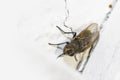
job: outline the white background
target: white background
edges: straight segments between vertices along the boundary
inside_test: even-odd
[[[55,51],[56,49],[48,45],[48,41],[53,43],[59,41],[59,36],[61,36],[60,32],[56,29],[56,25],[60,26],[64,28],[62,25],[63,22],[66,14],[65,11],[65,4],[64,0],[0,0],[0,80],[120,80],[120,35],[120,2],[119,0],[115,7],[109,19],[104,26],[100,35],[100,40],[91,57],[83,74],[80,74],[67,66],[62,62],[56,59]],[[66,24],[74,29],[80,28],[80,26],[93,22],[100,24],[108,10],[109,10],[108,6],[111,2],[111,0],[67,0],[67,6],[70,11],[69,17],[66,23]]]

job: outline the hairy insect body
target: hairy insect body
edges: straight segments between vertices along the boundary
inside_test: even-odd
[[[57,26],[58,29],[64,34],[73,34],[73,38],[72,39],[71,38],[69,42],[65,42],[56,44],[53,44],[49,43],[49,45],[57,45],[57,48],[63,50],[63,53],[57,57],[63,57],[63,59],[66,63],[72,67],[77,68],[75,69],[81,72],[83,72],[84,69],[88,61],[91,54],[92,49],[93,50],[97,43],[99,38],[99,34],[98,25],[95,23],[93,23],[91,24],[76,36],[76,32],[64,32],[61,28]],[[58,45],[64,45],[62,44],[67,44],[63,47],[65,48],[62,48]],[[83,66],[81,69],[81,65],[83,62]]]
[[[77,71],[83,72],[84,69],[88,61],[91,54],[92,49],[93,50],[97,43],[99,38],[99,34],[98,27],[96,23],[93,23],[90,25],[80,33],[71,40],[70,43],[68,43],[64,48],[64,52],[63,50],[64,54],[64,58],[63,58],[65,62],[69,65],[74,68],[76,68]],[[84,66],[81,66],[82,65]]]
[[[70,41],[70,43],[69,43],[64,47],[64,51],[63,51],[65,55],[73,56],[78,53],[80,53],[84,51],[90,47],[93,46],[94,42],[98,39],[99,35],[98,31],[92,31],[88,29],[92,26],[96,27],[97,29],[96,25],[97,27],[97,24],[92,24],[89,26],[79,34]]]

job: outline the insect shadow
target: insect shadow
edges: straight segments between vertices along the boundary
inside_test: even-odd
[[[95,47],[99,39],[99,35],[98,26],[96,23],[94,23],[90,24],[87,28],[83,29],[77,36],[77,33],[72,30],[72,28],[70,28],[71,30],[71,32],[67,32],[63,31],[60,27],[56,26],[60,31],[62,34],[72,34],[72,38],[68,38],[71,40],[68,42],[69,41],[65,42],[64,42],[56,44],[48,43],[49,45],[53,45],[57,47],[59,49],[63,50],[63,53],[58,56],[58,58],[60,57],[64,57],[65,55],[69,56],[74,57],[75,61],[78,61],[78,63],[76,67],[76,71],[77,70],[82,73],[83,72],[88,61],[90,57],[91,53]],[[86,60],[83,65],[82,69],[79,71],[79,69],[81,65],[82,61],[83,62],[85,54],[87,54]],[[83,55],[80,57],[82,59],[78,60],[76,56],[77,54],[81,54]],[[88,52],[83,54],[82,53],[86,51],[88,48],[89,50]],[[62,45],[65,44],[64,48],[61,48],[60,45]]]

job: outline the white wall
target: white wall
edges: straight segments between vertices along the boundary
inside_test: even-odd
[[[109,19],[104,26],[104,27],[101,33],[99,42],[92,55],[87,65],[84,73],[80,74],[73,70],[58,59],[57,61],[56,57],[55,52],[56,49],[48,45],[48,42],[52,42],[55,43],[60,42],[60,36],[62,36],[60,32],[56,29],[56,25],[60,26],[65,29],[62,25],[63,22],[65,17],[65,4],[64,0],[2,0],[4,1],[0,1],[0,80],[120,80],[120,68],[119,70],[120,64],[120,36],[119,38],[120,30],[120,22],[119,24],[120,18],[120,2],[117,3]],[[67,0],[67,5],[70,12],[68,20],[66,23],[69,26],[73,27],[74,30],[81,27],[83,25],[93,22],[100,24],[100,23],[109,9],[108,6],[111,1],[112,0]]]

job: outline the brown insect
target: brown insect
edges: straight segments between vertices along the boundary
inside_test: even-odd
[[[66,55],[71,57],[75,57],[74,58],[77,63],[76,70],[80,69],[78,68],[80,67],[85,55],[87,54],[86,60],[84,64],[82,70],[81,68],[80,72],[84,72],[83,71],[88,61],[92,51],[96,45],[98,41],[99,37],[98,25],[95,23],[93,23],[91,24],[77,35],[76,36],[76,32],[73,32],[71,28],[71,32],[67,32],[63,31],[60,27],[57,26],[58,29],[64,34],[73,34],[73,36],[70,40],[70,42],[65,42],[57,44],[53,44],[49,43],[49,45],[57,45],[57,48],[61,49],[63,48],[59,47],[59,45],[66,44],[63,49],[63,53],[57,57],[64,57]],[[78,58],[76,57],[79,53],[80,55]],[[87,49],[88,51],[87,53],[85,52]],[[84,52],[86,53],[83,53]]]

